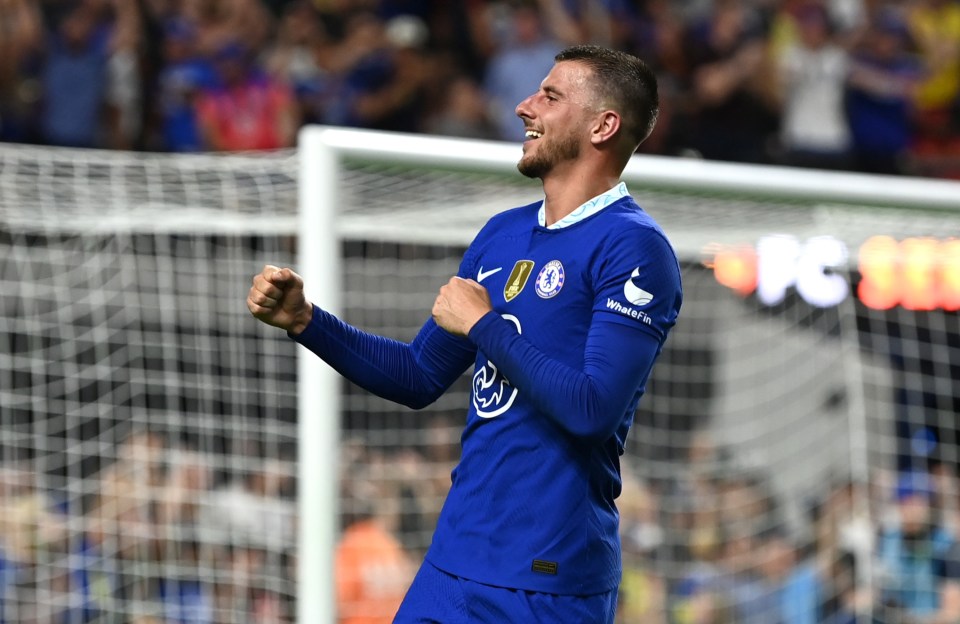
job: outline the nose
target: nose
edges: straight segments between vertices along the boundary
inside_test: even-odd
[[[534,116],[532,109],[532,102],[536,94],[532,94],[520,102],[515,109],[515,114],[521,118],[533,118]]]

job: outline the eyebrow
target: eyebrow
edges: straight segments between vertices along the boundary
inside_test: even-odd
[[[563,93],[552,86],[546,85],[541,87],[545,93],[551,94],[559,96],[563,96]]]

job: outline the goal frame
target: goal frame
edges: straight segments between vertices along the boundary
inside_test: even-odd
[[[298,269],[304,278],[309,300],[337,316],[342,310],[342,235],[338,223],[339,187],[342,163],[348,159],[426,168],[437,168],[509,175],[514,172],[521,148],[516,144],[308,125],[299,132]],[[711,194],[731,195],[864,205],[902,210],[948,211],[956,213],[960,184],[948,181],[713,162],[694,159],[638,155],[630,161],[621,178],[635,189],[648,187]],[[299,536],[297,621],[334,624],[336,617],[334,554],[338,535],[338,457],[341,380],[339,374],[302,347],[298,351],[298,476]]]

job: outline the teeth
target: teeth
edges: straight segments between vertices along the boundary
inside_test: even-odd
[[[526,138],[538,138],[542,137],[542,133],[539,132],[534,130],[527,130],[525,134]]]

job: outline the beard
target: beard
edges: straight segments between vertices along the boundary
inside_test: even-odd
[[[552,170],[559,162],[574,160],[579,157],[580,146],[576,136],[571,133],[554,140],[541,138],[535,141],[540,144],[533,154],[525,154],[517,164],[518,171],[523,175],[530,178],[542,178]]]

